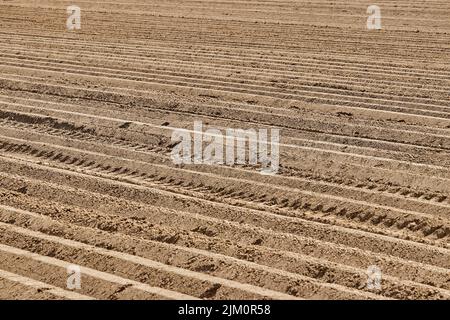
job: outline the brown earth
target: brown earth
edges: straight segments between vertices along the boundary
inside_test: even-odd
[[[368,1],[330,1],[134,0],[110,1],[0,0],[0,299],[446,299],[450,299],[450,33],[450,1],[381,1],[383,30],[366,31]],[[213,128],[280,128],[280,171],[274,176],[261,175],[256,167],[245,165],[175,165],[170,158],[172,128],[192,129],[195,120]],[[66,30],[66,6],[76,4],[82,8],[82,30]],[[81,290],[67,289],[68,265],[79,265],[83,274]],[[381,289],[367,287],[367,269],[374,264],[382,271]]]

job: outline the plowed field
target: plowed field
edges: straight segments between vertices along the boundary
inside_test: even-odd
[[[380,1],[383,29],[366,29],[368,1],[182,0],[112,0],[108,1],[0,0],[0,299],[450,299],[450,2],[442,0]],[[192,129],[195,120],[214,128],[280,128],[280,169],[276,175],[263,175],[253,165],[174,164],[171,158],[173,129]],[[81,30],[66,30],[67,6],[75,4],[81,8]],[[68,266],[80,265],[82,276],[81,289],[67,289]],[[381,287],[368,287],[368,270],[373,265],[382,272]]]

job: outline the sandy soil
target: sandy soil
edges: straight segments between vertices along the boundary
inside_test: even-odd
[[[383,30],[366,31],[368,1],[268,1],[166,0],[75,1],[82,10],[82,30],[66,31],[66,7],[74,1],[0,0],[0,299],[450,299],[450,30],[448,1],[381,1]],[[280,171],[274,176],[261,175],[255,165],[175,165],[170,158],[172,128],[192,129],[195,120],[214,128],[281,128]],[[81,289],[67,289],[67,266],[81,266],[82,282]],[[367,268],[374,265],[382,271],[381,288],[368,288]]]

